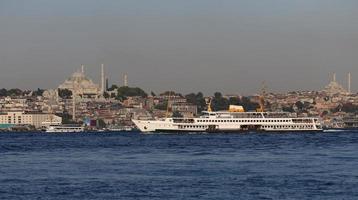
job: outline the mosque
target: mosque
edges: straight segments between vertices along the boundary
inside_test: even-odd
[[[336,79],[336,75],[334,72],[331,82],[321,91],[323,92],[330,96],[332,96],[336,94],[341,95],[346,95],[350,94],[350,87],[351,77],[349,72],[348,74],[348,90],[344,89],[344,87],[337,82]]]
[[[90,99],[97,99],[103,96],[103,94],[105,91],[104,69],[104,67],[102,64],[101,68],[101,86],[98,86],[100,85],[94,83],[91,79],[86,76],[83,64],[81,67],[81,71],[73,73],[71,77],[66,80],[65,81],[65,82],[58,86],[58,89],[67,89],[71,91],[75,94],[83,98]]]

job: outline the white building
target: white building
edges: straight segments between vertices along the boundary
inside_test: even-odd
[[[36,128],[41,128],[44,122],[62,123],[62,118],[53,114],[39,113],[28,113],[20,111],[18,111],[14,112],[0,113],[0,124],[15,125],[31,125],[35,127]]]

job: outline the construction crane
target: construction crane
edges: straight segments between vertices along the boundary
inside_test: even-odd
[[[265,100],[267,88],[265,81],[263,81],[262,84],[261,89],[261,93],[259,97],[259,106],[261,107],[257,108],[257,112],[265,112]]]
[[[212,105],[212,98],[211,96],[207,104],[207,112],[212,112],[211,103]]]

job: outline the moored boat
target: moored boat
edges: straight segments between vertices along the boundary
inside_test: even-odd
[[[47,133],[69,133],[84,132],[84,128],[83,126],[73,125],[50,125],[46,130]]]

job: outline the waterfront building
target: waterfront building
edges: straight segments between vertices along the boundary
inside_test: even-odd
[[[0,124],[3,126],[27,125],[31,125],[35,127],[35,128],[39,128],[42,127],[43,123],[46,122],[62,123],[62,118],[53,114],[41,113],[30,112],[16,111],[11,111],[13,112],[0,113]]]

